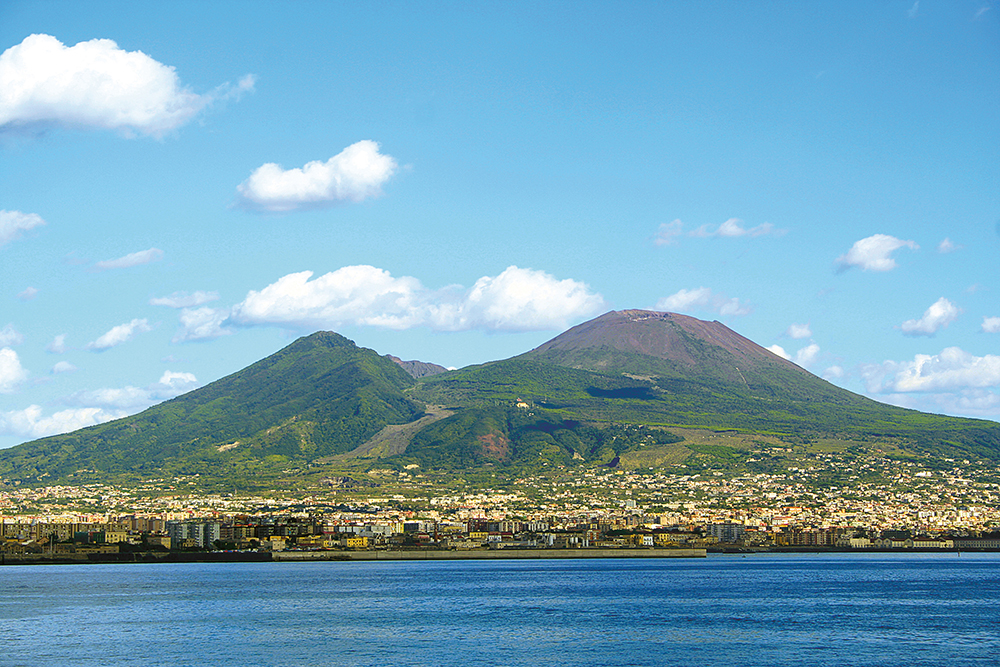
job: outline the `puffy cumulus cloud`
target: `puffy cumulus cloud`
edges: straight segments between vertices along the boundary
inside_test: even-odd
[[[50,373],[56,374],[72,372],[77,370],[77,367],[70,363],[66,361],[60,361],[53,365]]]
[[[895,237],[883,234],[876,234],[855,242],[849,251],[837,258],[836,263],[840,272],[853,267],[859,267],[863,270],[884,272],[896,268],[897,264],[891,255],[896,250],[906,247],[916,251],[920,247],[912,240],[902,240]]]
[[[786,360],[791,361],[800,366],[804,367],[808,367],[814,364],[818,358],[820,347],[815,344],[811,344],[801,349],[793,356],[780,345],[774,344],[765,349]]]
[[[101,408],[91,407],[62,410],[45,417],[41,407],[37,405],[32,405],[23,410],[0,412],[0,434],[20,436],[30,439],[39,438],[68,432],[127,416],[125,411],[108,411]]]
[[[775,344],[765,348],[774,354],[786,360],[791,361],[791,355],[780,345]]]
[[[63,354],[66,350],[66,334],[60,334],[55,336],[53,340],[46,347],[46,351],[57,354]]]
[[[182,291],[178,291],[164,297],[155,297],[150,299],[149,303],[152,305],[165,306],[173,308],[190,308],[199,306],[219,299],[218,292],[196,291],[192,293]]]
[[[809,324],[800,324],[792,323],[785,332],[787,336],[794,339],[801,339],[810,337],[812,334]]]
[[[819,356],[820,348],[817,344],[813,343],[799,350],[795,355],[794,362],[798,365],[807,368],[811,366],[815,363]]]
[[[945,254],[950,253],[963,248],[964,246],[954,244],[947,236],[938,244],[937,249],[939,253]]]
[[[8,324],[4,328],[0,329],[0,347],[8,347],[22,343],[24,339],[22,334],[16,330],[12,324]]]
[[[146,250],[135,252],[116,259],[106,260],[95,263],[94,267],[99,270],[118,269],[131,267],[145,264],[160,260],[164,254],[162,250],[155,248],[151,248]]]
[[[941,297],[925,311],[924,315],[919,319],[912,319],[906,321],[900,326],[904,334],[914,336],[932,336],[940,329],[949,325],[962,311],[945,297]]]
[[[192,373],[183,372],[165,371],[158,381],[145,387],[126,386],[119,388],[103,388],[78,392],[64,399],[65,404],[73,406],[95,407],[130,414],[144,409],[156,403],[176,397],[197,387],[197,379]]]
[[[585,284],[569,279],[559,280],[544,272],[510,266],[497,277],[481,277],[460,303],[459,317],[452,317],[449,311],[435,313],[435,320],[440,320],[441,328],[519,331],[557,329],[565,328],[571,320],[594,313],[604,306],[603,298],[591,292]]]
[[[742,303],[736,298],[728,298],[720,294],[714,293],[710,288],[700,287],[689,290],[684,288],[669,296],[659,299],[654,307],[655,310],[678,312],[703,311],[713,312],[723,316],[741,316],[749,314],[753,310],[746,304]]]
[[[140,51],[125,51],[110,39],[94,39],[68,47],[51,35],[33,34],[0,55],[0,129],[62,127],[112,129],[128,136],[139,134],[158,137],[188,122],[200,111],[217,100],[232,98],[253,90],[254,78],[246,75],[235,87],[225,84],[208,94],[200,95],[183,86],[173,67],[162,64]]]
[[[0,247],[16,239],[24,232],[46,224],[44,220],[36,214],[30,213],[24,213],[14,210],[0,210]],[[2,96],[2,83],[0,83],[0,96]]]
[[[203,308],[184,308],[180,315],[180,327],[171,342],[180,342],[202,340],[209,340],[234,333],[231,329],[227,329],[224,325],[229,316],[229,309],[214,309],[205,307]]]
[[[981,331],[988,333],[1000,333],[1000,317],[984,317],[981,326]]]
[[[862,367],[862,374],[869,392],[876,393],[899,392],[937,392],[970,389],[982,389],[1000,387],[1000,355],[975,356],[956,347],[947,347],[938,355],[917,354],[912,361],[887,361],[880,364],[870,364]]]
[[[482,277],[468,290],[453,286],[439,290],[428,290],[414,277],[395,277],[383,269],[362,265],[345,267],[313,279],[311,271],[289,274],[259,291],[251,291],[244,300],[231,309],[228,322],[241,325],[289,325],[297,327],[328,327],[349,324],[401,329],[424,326],[441,331],[471,330],[516,331],[544,330],[564,328],[568,322],[594,313],[604,307],[604,299],[583,283],[568,279],[560,280],[544,272],[511,266],[496,277]]]
[[[777,229],[770,223],[764,223],[748,229],[743,226],[743,220],[736,218],[730,218],[713,230],[709,225],[703,225],[690,232],[689,236],[705,238],[718,237],[732,238],[745,236],[756,237],[771,234],[781,235],[786,231]]]
[[[840,365],[834,365],[829,367],[823,372],[822,377],[827,380],[831,380],[841,379],[847,376],[847,372]]]
[[[351,145],[325,162],[311,161],[303,167],[285,170],[279,164],[267,163],[253,171],[249,178],[237,187],[239,205],[246,209],[270,212],[284,212],[298,209],[317,208],[347,202],[359,202],[381,194],[383,185],[397,170],[397,162],[393,157],[380,153],[378,143],[367,139]]]
[[[28,376],[28,371],[22,367],[20,360],[16,352],[8,347],[0,348],[0,393],[12,393]]]
[[[679,219],[676,219],[668,223],[661,223],[653,239],[654,244],[659,246],[664,245],[674,245],[678,237],[682,235],[683,222]]]
[[[89,350],[102,351],[119,345],[132,339],[135,334],[147,332],[153,330],[146,319],[134,319],[130,322],[121,324],[114,327],[91,343],[86,346]]]
[[[39,291],[36,287],[29,286],[17,295],[17,298],[22,301],[30,301],[36,297]]]

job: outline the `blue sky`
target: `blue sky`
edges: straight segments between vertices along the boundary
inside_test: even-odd
[[[229,374],[318,329],[335,330],[378,352],[455,367],[513,356],[609,309],[656,308],[717,320],[841,386],[883,401],[934,412],[1000,419],[1000,10],[995,0],[858,3],[440,3],[14,2],[0,7],[0,447],[129,414]]]

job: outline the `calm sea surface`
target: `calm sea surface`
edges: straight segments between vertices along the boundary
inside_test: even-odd
[[[501,561],[7,566],[0,569],[0,665],[288,665],[909,665],[1000,665],[1000,554],[948,554],[874,554],[713,556],[706,559],[647,560]]]

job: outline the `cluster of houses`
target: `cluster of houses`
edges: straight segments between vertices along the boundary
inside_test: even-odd
[[[852,528],[790,527],[777,532],[758,531],[738,523],[715,523],[702,526],[659,526],[642,524],[638,515],[606,521],[592,519],[579,522],[532,520],[527,521],[472,519],[460,521],[399,520],[349,521],[302,517],[239,517],[219,520],[209,519],[168,520],[135,516],[105,523],[0,522],[0,545],[4,554],[49,554],[53,557],[134,550],[149,550],[260,549],[269,551],[340,549],[455,549],[665,548],[752,549],[796,548],[883,549],[1000,549],[1000,538],[960,536],[931,536],[891,530],[865,535]]]

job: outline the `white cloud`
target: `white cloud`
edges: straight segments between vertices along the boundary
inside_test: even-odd
[[[779,235],[784,233],[784,230],[775,229],[771,223],[765,223],[748,229],[743,226],[743,220],[736,218],[730,218],[724,222],[714,230],[710,229],[709,225],[703,225],[693,231],[689,232],[689,236],[706,238],[713,237],[726,237],[730,238],[746,236],[755,237],[770,234],[774,234]]]
[[[77,370],[77,367],[70,363],[66,361],[59,361],[52,367],[51,372],[54,374],[72,372]]]
[[[383,185],[397,170],[397,162],[393,157],[379,153],[379,143],[367,139],[351,145],[325,162],[313,161],[300,168],[285,170],[278,164],[268,163],[259,167],[237,188],[240,206],[251,210],[277,212],[323,207],[345,202],[359,202],[381,194]]]
[[[24,339],[22,334],[16,330],[12,324],[8,324],[2,329],[0,329],[0,347],[8,347],[22,343]]]
[[[736,298],[727,298],[721,294],[713,293],[711,289],[706,287],[700,287],[692,290],[682,289],[672,295],[659,299],[654,307],[655,310],[678,312],[699,310],[718,313],[723,316],[740,316],[749,314],[752,309],[746,304],[742,303]]]
[[[813,343],[799,350],[795,355],[794,362],[805,369],[814,364],[818,357],[820,351],[820,347],[817,344]]]
[[[5,347],[0,349],[0,393],[12,393],[16,388],[20,384],[28,378],[28,371],[21,366],[20,360],[16,352],[12,349]]]
[[[680,219],[676,219],[668,223],[661,223],[653,240],[655,245],[672,245],[676,243],[676,239],[682,234],[683,223]]]
[[[792,323],[786,331],[786,335],[794,339],[801,339],[810,337],[812,334],[809,323],[800,324]]]
[[[95,268],[102,270],[126,268],[145,264],[156,261],[162,258],[164,254],[162,250],[155,248],[151,248],[146,250],[135,252],[116,259],[100,261],[95,264]]]
[[[173,308],[189,308],[199,306],[212,301],[216,300],[220,297],[217,292],[196,291],[192,293],[182,291],[178,291],[164,297],[155,297],[150,299],[149,303],[152,305],[165,306]]]
[[[873,393],[896,392],[929,392],[1000,387],[1000,356],[987,354],[979,358],[956,347],[947,347],[938,355],[917,354],[912,361],[888,361],[863,367],[862,372],[868,391]]]
[[[126,136],[140,134],[159,137],[189,121],[200,111],[217,100],[228,99],[253,90],[253,76],[244,77],[235,88],[226,84],[207,94],[199,95],[182,86],[174,68],[160,63],[140,51],[125,51],[110,39],[95,39],[67,47],[51,35],[33,34],[0,55],[0,128],[43,128],[55,126],[118,130]]]
[[[131,414],[144,409],[156,403],[176,397],[197,387],[197,379],[193,374],[184,372],[165,371],[158,381],[145,387],[126,386],[119,388],[103,388],[78,392],[64,399],[65,403],[72,406],[96,407]]]
[[[0,247],[18,238],[21,233],[46,224],[44,220],[36,214],[30,213],[28,214],[17,211],[0,210]],[[0,95],[2,95],[2,79],[0,79]]]
[[[66,334],[61,334],[54,337],[53,341],[46,347],[46,350],[51,353],[61,354],[66,351],[66,347],[65,342],[66,338]]]
[[[915,18],[918,14],[919,10],[919,0],[917,0],[907,12],[908,17],[911,19]]]
[[[273,324],[300,327],[333,327],[343,324],[366,325],[397,329],[425,326],[435,330],[452,331],[473,329],[515,331],[544,330],[565,328],[569,322],[594,313],[604,307],[603,297],[594,293],[583,283],[569,279],[559,280],[544,272],[511,266],[496,277],[481,277],[468,291],[454,286],[435,291],[427,289],[414,277],[394,277],[387,271],[370,266],[348,266],[311,280],[313,273],[308,271],[287,275],[259,291],[253,291],[231,310],[230,322],[243,325]]]
[[[1000,317],[984,317],[981,327],[981,331],[988,333],[1000,333]]]
[[[17,295],[17,299],[24,301],[29,301],[35,298],[39,291],[38,289],[33,287],[29,286]]]
[[[904,334],[915,336],[921,335],[932,336],[940,329],[949,325],[962,311],[945,297],[941,297],[925,311],[924,315],[919,319],[906,320],[901,327]]]
[[[944,254],[953,252],[960,249],[964,247],[964,246],[954,244],[950,239],[946,237],[938,244],[937,248],[938,252]]]
[[[786,360],[791,360],[791,357],[782,346],[775,344],[765,348],[770,351],[776,355]]]
[[[903,247],[908,247],[914,251],[920,248],[914,241],[900,239],[884,234],[876,234],[855,242],[847,253],[837,258],[836,262],[842,271],[854,266],[859,267],[866,271],[889,271],[897,266],[896,261],[890,256],[894,251]]]
[[[173,338],[171,342],[180,342],[198,340],[209,340],[234,333],[223,326],[229,315],[229,310],[206,308],[185,308],[181,311],[180,318],[181,327]]]
[[[0,413],[0,434],[13,435],[34,439],[67,432],[113,420],[128,415],[122,411],[109,411],[93,407],[62,410],[47,417],[42,416],[42,408],[37,405],[32,405],[23,410]]]
[[[835,365],[827,368],[822,375],[823,378],[829,380],[841,379],[847,375],[846,371],[841,366]]]
[[[114,327],[94,341],[87,345],[88,349],[99,351],[105,350],[116,346],[128,341],[137,333],[147,332],[153,330],[146,319],[133,319],[131,322],[125,323]]]

